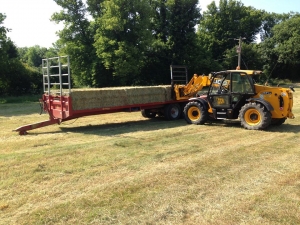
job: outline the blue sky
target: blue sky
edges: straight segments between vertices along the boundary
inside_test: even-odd
[[[15,44],[19,47],[28,47],[36,45],[39,45],[43,47],[51,47],[54,42],[59,38],[54,33],[62,28],[62,24],[56,24],[50,21],[50,18],[53,13],[60,11],[60,7],[52,0],[0,0],[0,12],[6,14],[7,18],[4,22],[4,26],[11,29],[8,35]],[[252,6],[257,9],[263,9],[269,12],[283,13],[287,13],[291,11],[300,12],[300,0],[240,0],[246,6]],[[205,10],[207,5],[213,1],[211,0],[200,0],[200,5],[203,10]],[[215,0],[215,1],[218,6],[219,0]]]
[[[246,6],[252,6],[257,9],[262,9],[268,12],[283,13],[287,13],[291,11],[298,12],[300,12],[300,1],[298,0],[241,0],[242,3]],[[201,8],[206,9],[206,5],[210,4],[213,0],[199,0]],[[215,0],[215,1],[218,6],[219,1],[220,0]]]

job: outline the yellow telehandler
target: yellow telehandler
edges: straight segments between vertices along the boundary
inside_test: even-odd
[[[292,111],[293,103],[293,87],[288,88],[278,87],[274,87],[259,85],[255,83],[255,76],[261,75],[262,71],[252,70],[239,70],[237,67],[237,70],[230,70],[211,73],[209,76],[202,76],[194,75],[190,82],[185,85],[174,85],[175,96],[177,100],[189,98],[189,102],[185,106],[183,111],[185,120],[190,124],[203,124],[211,119],[215,120],[234,119],[240,119],[242,126],[247,129],[254,130],[262,130],[267,128],[270,124],[279,125],[283,124],[287,118],[294,119]],[[207,93],[200,96],[194,96],[204,87],[208,87]]]

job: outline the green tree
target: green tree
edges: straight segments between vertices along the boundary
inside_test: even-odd
[[[220,0],[218,8],[214,1],[207,7],[208,9],[203,14],[203,18],[199,24],[198,34],[202,40],[202,42],[207,42],[207,48],[212,51],[213,57],[217,59],[223,58],[223,54],[225,50],[233,48],[236,44],[235,38],[241,37],[245,38],[244,42],[248,44],[256,40],[256,35],[260,30],[262,18],[261,12],[257,10],[252,7],[248,7],[244,6],[242,2],[233,0]]]
[[[152,15],[150,27],[154,39],[150,46],[150,50],[147,54],[146,60],[146,64],[142,72],[144,79],[153,83],[170,83],[169,69],[171,64],[187,65],[191,71],[195,71],[199,64],[198,57],[204,53],[201,47],[198,43],[197,36],[195,33],[195,28],[201,16],[200,13],[200,8],[198,8],[197,1],[193,0],[181,0],[183,1],[175,0],[151,0]]]
[[[53,44],[52,47],[48,48],[45,54],[45,58],[50,58],[58,56],[59,54],[60,49],[59,46],[58,46],[55,44]]]
[[[6,35],[9,30],[9,29],[3,26],[3,23],[6,18],[6,15],[1,13],[0,14],[0,40],[2,41],[6,40],[7,36]]]
[[[262,70],[264,65],[263,66],[263,61],[260,54],[259,49],[259,45],[255,43],[249,43],[251,44],[243,43],[242,42],[241,49],[241,69],[260,70]],[[223,63],[224,67],[223,70],[230,69],[234,69],[237,67],[238,63],[238,58],[237,47],[233,47],[232,49],[229,49],[225,51],[225,55],[224,56],[225,58]]]
[[[275,48],[274,49],[275,52],[278,56],[278,62],[282,63],[295,64],[299,64],[300,62],[300,25],[299,27],[300,21],[300,15],[297,15],[279,24],[274,26],[273,31],[274,35],[271,38]]]
[[[95,19],[96,19],[102,15],[103,11],[101,5],[105,0],[86,0],[87,5],[87,9],[91,16]]]
[[[99,76],[104,76],[105,74],[104,67],[99,63],[99,59],[97,57],[95,48],[93,47],[94,41],[95,28],[87,18],[88,13],[86,8],[82,1],[83,0],[54,0],[63,10],[52,15],[51,19],[57,23],[62,22],[64,23],[64,29],[58,32],[59,39],[55,45],[60,46],[60,54],[69,55],[71,60],[72,77],[74,78],[74,84],[80,86],[101,86]],[[103,77],[102,81],[108,80]]]
[[[41,80],[41,76],[39,72],[35,69],[31,68],[20,61],[18,55],[17,48],[10,39],[6,39],[8,40],[3,41],[0,49],[0,95],[17,95],[15,96],[26,94],[39,93],[42,87]]]
[[[190,53],[194,51],[196,44],[196,40],[195,27],[199,21],[200,17],[200,10],[197,5],[198,1],[196,0],[173,0],[171,1],[167,1],[167,20],[169,21],[169,25],[167,34],[166,43],[170,52],[170,59],[172,59],[172,64],[184,64],[189,65],[191,62]]]
[[[300,29],[299,25],[300,21],[300,14],[295,14],[289,19],[287,19],[276,25],[272,28],[270,38],[265,39],[265,41],[260,44],[261,49],[260,52],[265,62],[265,69],[266,73],[270,76],[282,78],[288,78],[299,79],[298,70],[300,67]]]
[[[1,43],[0,52],[0,95],[18,95],[34,93],[39,92],[41,87],[41,81],[34,79],[40,74],[35,70],[27,67],[20,61],[17,48],[11,40],[7,37],[7,33],[10,30],[2,25],[6,17],[5,15],[0,13],[0,39]]]
[[[133,82],[140,73],[145,61],[145,56],[152,39],[152,35],[149,29],[149,24],[151,11],[148,0],[131,0],[133,1],[115,0],[113,1],[108,0],[101,2],[101,6],[103,13],[96,20],[97,31],[95,37],[95,46],[98,56],[107,70],[112,70],[115,77],[116,82],[118,81],[120,85],[125,85],[132,84]]]
[[[276,25],[288,19],[290,19],[294,15],[296,14],[292,12],[290,13],[276,14],[278,13],[269,13],[263,10],[261,10],[262,19],[262,23],[260,31],[260,37],[261,41],[263,41],[267,38],[270,38],[272,35],[272,28]]]
[[[46,54],[48,51],[48,49],[44,47],[41,47],[37,45],[36,46],[30,47],[19,48],[18,50],[20,58],[21,61],[31,67],[35,67],[37,68],[41,67],[43,57],[44,58],[46,58]]]

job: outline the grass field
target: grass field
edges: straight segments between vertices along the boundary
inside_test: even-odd
[[[168,121],[158,118],[150,120],[143,118],[140,113],[121,113],[101,115],[82,118],[59,125],[54,125],[31,131],[25,136],[20,136],[12,130],[20,126],[48,119],[47,115],[39,115],[39,106],[37,102],[10,103],[0,104],[0,224],[154,224],[300,224],[300,88],[296,88],[294,96],[294,120],[289,119],[281,126],[273,126],[265,131],[251,131],[243,129],[238,122],[214,123],[201,126],[189,125],[183,120]]]

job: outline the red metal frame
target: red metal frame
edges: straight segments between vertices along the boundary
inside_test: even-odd
[[[171,101],[150,103],[144,104],[138,104],[122,106],[90,109],[82,110],[73,110],[72,105],[72,98],[69,96],[55,96],[44,94],[40,100],[41,104],[42,104],[43,110],[49,114],[49,120],[44,121],[19,127],[14,131],[18,131],[20,135],[28,134],[26,131],[39,128],[54,124],[60,124],[61,122],[81,117],[93,115],[121,112],[129,112],[138,111],[144,109],[148,109],[161,108],[168,104],[185,102],[188,100],[177,100]]]
[[[34,124],[30,124],[28,125],[22,126],[14,130],[14,131],[18,131],[20,135],[24,135],[27,134],[27,131],[30,130],[39,128],[54,124],[60,124],[60,120],[59,119],[55,119],[51,118],[53,119],[50,118],[49,120],[40,122]]]

